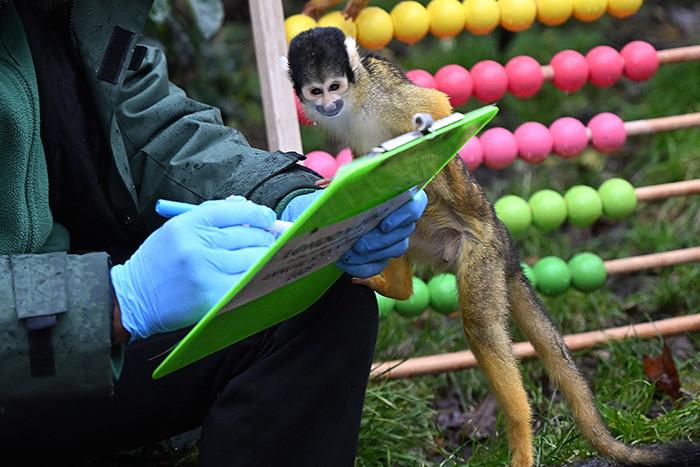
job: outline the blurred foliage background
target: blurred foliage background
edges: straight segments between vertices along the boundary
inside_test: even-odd
[[[488,386],[478,370],[369,385],[356,464],[360,465],[505,465],[509,457],[500,418],[488,406]],[[255,147],[266,147],[262,111],[247,0],[156,0],[146,33],[166,51],[172,80],[185,89],[190,96],[220,108],[227,123],[241,130]],[[618,49],[631,40],[646,39],[659,49],[700,43],[700,2],[647,0],[637,14],[623,21],[606,16],[588,25],[573,19],[560,27],[548,28],[538,24],[517,35],[500,30],[480,38],[464,33],[453,39],[439,40],[429,36],[412,47],[393,41],[382,53],[406,69],[422,68],[433,73],[444,64],[457,63],[469,68],[479,60],[490,59],[503,63],[515,55],[527,54],[546,64],[556,52],[569,47],[583,53],[602,43]],[[599,404],[615,435],[628,441],[652,442],[661,439],[700,439],[700,358],[698,333],[674,341],[673,348],[687,401],[675,404],[655,391],[642,372],[641,356],[660,353],[662,339],[611,344],[594,351],[576,352],[576,357],[598,396]],[[608,178],[620,176],[639,186],[700,177],[700,130],[694,129],[633,138],[615,155],[603,156],[590,149],[573,161],[551,157],[537,167],[518,162],[506,170],[476,169],[475,174],[492,200],[509,193],[527,198],[538,189],[551,188],[562,192],[574,184],[598,186]],[[637,83],[624,79],[608,90],[586,85],[581,91],[567,96],[546,82],[538,96],[522,101],[508,95],[499,102],[500,113],[492,125],[515,129],[522,121],[535,120],[547,125],[560,116],[574,116],[586,123],[594,114],[609,110],[628,120],[700,111],[700,63],[665,65],[649,82]],[[556,324],[569,333],[698,312],[700,308],[700,266],[693,264],[610,278],[604,290],[586,294],[574,291],[544,300]],[[604,219],[586,230],[569,226],[551,233],[529,232],[515,241],[522,256],[554,254],[567,259],[582,250],[593,251],[606,259],[700,245],[700,203],[696,196],[642,204],[629,219],[614,223]],[[524,364],[524,373],[535,414],[537,465],[557,465],[575,461],[593,454],[572,425],[563,402],[536,360]],[[413,321],[393,314],[381,323],[376,359],[391,359],[465,349],[465,343],[459,320],[428,312]],[[320,149],[336,152],[340,148],[313,127],[301,128],[305,151]],[[304,1],[283,1],[287,16],[301,11]],[[379,0],[370,3],[389,10],[397,1]],[[466,111],[481,105],[473,99],[459,111]],[[191,457],[179,457],[177,463],[187,464]]]

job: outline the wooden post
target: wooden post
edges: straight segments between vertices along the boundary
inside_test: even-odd
[[[281,0],[250,0],[249,2],[257,66],[260,82],[268,145],[270,151],[280,150],[302,152],[301,138],[294,100],[292,88],[280,64],[280,58],[288,53],[284,29],[284,14]]]

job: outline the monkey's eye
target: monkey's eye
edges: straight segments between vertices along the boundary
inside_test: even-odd
[[[314,95],[318,95],[322,94],[323,91],[319,88],[312,88],[310,91],[311,94]]]
[[[330,91],[337,91],[340,87],[340,85],[336,82],[333,82],[329,88]]]

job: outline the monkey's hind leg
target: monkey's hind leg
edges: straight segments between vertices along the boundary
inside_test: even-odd
[[[493,392],[505,416],[510,449],[512,454],[512,467],[530,467],[533,462],[531,415],[527,396],[517,362],[512,352],[512,345],[508,330],[508,306],[504,265],[491,266],[498,261],[496,254],[483,253],[473,250],[467,253],[462,247],[457,274],[464,331],[470,347],[487,377]]]
[[[397,259],[391,259],[382,273],[366,279],[354,278],[353,282],[357,284],[362,284],[374,290],[383,296],[400,300],[405,300],[411,297],[412,291],[412,281],[413,271],[408,260],[405,256]]]

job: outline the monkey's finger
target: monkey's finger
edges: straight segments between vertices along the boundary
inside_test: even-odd
[[[351,265],[344,263],[341,259],[336,263],[340,269],[354,277],[365,279],[376,275],[382,272],[386,267],[388,263],[388,260],[379,261],[358,265]]]
[[[412,223],[406,226],[397,228],[389,232],[383,232],[376,228],[359,238],[355,243],[352,248],[355,252],[361,255],[365,255],[385,249],[409,237],[416,228],[416,223]]]
[[[341,259],[345,264],[352,265],[356,265],[386,260],[403,256],[407,250],[409,245],[409,240],[407,237],[387,247],[380,250],[376,250],[367,254],[361,254],[352,249],[345,254]]]

